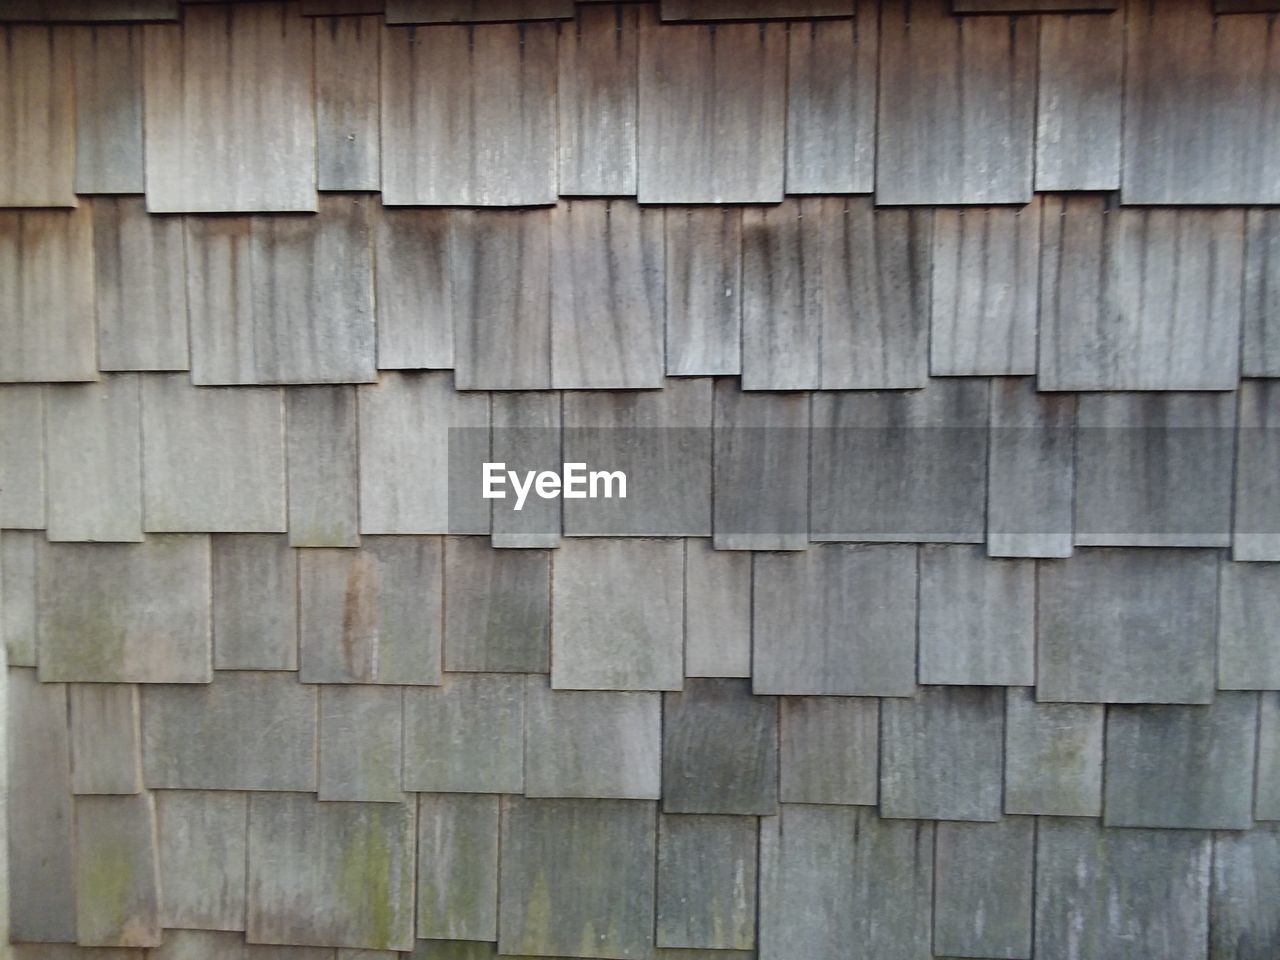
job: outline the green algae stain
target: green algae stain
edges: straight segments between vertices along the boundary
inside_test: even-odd
[[[393,855],[384,826],[384,816],[382,810],[373,810],[347,840],[339,869],[341,890],[344,902],[364,904],[360,914],[365,921],[371,946],[376,949],[393,949],[393,942],[398,940],[396,928],[401,914],[399,899],[403,890],[408,889],[404,882],[404,863],[400,864],[401,881],[393,892]]]
[[[78,907],[81,929],[94,931],[98,937],[120,937],[130,924],[133,879],[130,846],[120,838],[109,837],[81,852],[82,859],[78,876]]]

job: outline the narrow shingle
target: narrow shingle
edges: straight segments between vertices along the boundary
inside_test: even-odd
[[[685,540],[685,676],[690,677],[749,677],[751,673],[751,557],[748,553],[715,550],[710,539],[690,538]]]
[[[75,799],[77,943],[83,946],[122,947],[156,947],[162,942],[154,796],[146,792],[129,796],[82,796]]]
[[[128,795],[140,792],[142,787],[139,693],[136,684],[71,684],[69,688],[70,702],[69,722],[71,731],[73,773],[72,789],[78,795]]]
[[[22,132],[11,143],[0,179],[0,207],[75,206],[75,131],[74,52],[71,32],[35,25],[0,26],[0,76],[5,78],[6,94],[0,98],[0,130]]]
[[[377,365],[379,369],[448,368],[454,366],[454,312],[452,260],[453,210],[438,208],[393,208],[378,206],[374,224],[375,286],[377,337]]]
[[[79,194],[141,194],[144,190],[143,131],[143,35],[141,26],[85,26],[73,30],[71,38],[75,67],[75,192]],[[91,8],[102,4],[83,4]]]
[[[666,373],[670,376],[738,375],[741,371],[742,290],[742,211],[736,207],[710,206],[667,207],[664,212],[666,272]]]
[[[417,936],[423,938],[495,941],[498,935],[498,894],[500,797],[494,795],[472,794],[424,794],[419,797],[418,817]]]
[[[1032,928],[1035,818],[1010,817],[995,823],[940,823],[936,831],[936,862],[933,946],[937,956],[1024,958],[1032,957]]]
[[[656,943],[661,947],[731,950],[751,950],[755,944],[757,853],[757,820],[753,817],[663,815],[659,818],[658,835]]]
[[[379,18],[347,16],[314,20],[312,24],[314,36],[317,179],[318,190],[375,191],[380,188],[379,91],[379,58],[382,24]]]
[[[1280,500],[1280,385],[1270,380],[1246,380],[1241,385],[1239,395],[1238,435],[1236,444],[1235,493],[1232,538],[1232,559],[1236,561],[1280,561],[1280,522],[1277,507]]]
[[[158,851],[162,892],[161,923],[166,928],[165,943],[177,932],[169,928],[191,928],[240,931],[244,929],[248,806],[247,794],[239,792],[166,790],[157,792]]]
[[[290,548],[286,538],[279,535],[244,534],[212,536],[212,623],[215,670],[296,670],[298,661],[298,552]]]
[[[7,385],[0,388],[0,528],[11,530],[44,530],[46,524],[45,389],[38,385]]]
[[[1006,813],[1085,817],[1098,817],[1102,814],[1103,757],[1105,707],[1099,704],[1057,703],[1037,703],[1032,688],[1013,688],[1006,691],[1004,809]]]
[[[321,801],[376,801],[394,803],[403,801],[402,784],[402,752],[403,730],[402,689],[394,686],[358,685],[324,685],[319,688],[317,794]]]
[[[879,770],[879,700],[871,697],[832,697],[803,696],[780,698],[780,798],[784,803],[874,805],[878,802]]]
[[[1270,960],[1280,939],[1280,914],[1273,907],[1280,899],[1280,830],[1273,827],[1246,833],[1217,833],[1214,837],[1210,918],[1209,960]]]

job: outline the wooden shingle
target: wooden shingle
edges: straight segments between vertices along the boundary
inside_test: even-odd
[[[751,950],[755,944],[757,851],[757,819],[749,817],[663,815],[659,818],[658,837],[656,943],[661,947],[731,950]]]
[[[312,791],[316,789],[317,687],[300,683],[293,673],[254,671],[237,672],[219,671],[213,682],[200,685],[149,685],[142,690],[143,774],[147,787],[168,789],[288,791]]]
[[[147,792],[131,796],[82,796],[75,799],[77,943],[83,946],[124,947],[153,947],[161,944],[160,902],[154,797]]]
[[[439,684],[441,671],[442,613],[442,551],[439,537],[368,537],[357,550],[309,549],[300,557],[300,677],[304,682],[335,683]]]
[[[136,26],[87,26],[75,30],[71,36],[75,63],[76,130],[75,145],[75,191],[79,194],[141,194],[144,190],[143,132],[143,28]]]
[[[296,670],[298,659],[298,556],[282,535],[216,535],[212,537],[212,624],[215,670]]]
[[[497,939],[500,797],[493,795],[469,794],[424,794],[419,797],[418,817],[417,936],[423,938],[493,941]]]
[[[1214,697],[1217,557],[1211,550],[1099,548],[1077,552],[1071,559],[1041,563],[1038,570],[1037,625],[1037,699],[1043,701],[1138,703],[1210,703]]]
[[[785,803],[860,805],[875,805],[878,801],[879,700],[871,697],[804,697],[783,697],[780,702],[780,799]]]
[[[1277,505],[1280,500],[1280,386],[1269,380],[1243,381],[1239,394],[1238,431],[1236,451],[1232,555],[1234,561],[1280,561],[1280,524],[1277,520]]]
[[[56,541],[134,542],[143,540],[141,395],[138,375],[119,373],[95,383],[50,386],[46,391],[46,451],[48,475],[48,539]]]
[[[354,386],[287,387],[285,395],[289,544],[296,547],[351,547],[359,544],[358,493],[357,400]]]
[[[751,673],[751,556],[747,553],[714,550],[710,539],[688,538],[685,542],[685,676],[690,677],[749,677]]]
[[[1101,704],[1038,703],[1031,688],[1013,688],[1006,691],[1004,811],[1009,814],[1030,814],[1072,817],[1099,817],[1102,812],[1103,747],[1105,709]]]
[[[0,207],[76,206],[74,193],[76,124],[73,62],[75,54],[71,32],[37,25],[0,26],[0,79],[0,129],[7,132],[6,162],[0,172]]]
[[[346,16],[318,19],[312,22],[315,50],[315,80],[317,188],[323,191],[343,190],[352,191],[377,190],[380,186],[380,121],[379,56],[382,25],[378,18]]]
[[[1257,820],[1270,821],[1280,821],[1280,693],[1274,692],[1260,693],[1257,770],[1254,813]]]
[[[683,20],[756,19],[804,19],[818,17],[842,17],[851,15],[854,11],[853,0],[661,0],[661,15],[663,20],[679,21]]]
[[[444,549],[444,669],[448,671],[481,672],[545,673],[550,670],[550,553],[542,550],[498,550],[481,538],[446,538]]]
[[[893,0],[882,8],[876,190],[879,204],[980,204],[1025,203],[1031,199],[1035,125],[1036,21],[1028,17],[953,18],[947,0]]]
[[[246,943],[243,933],[192,929],[165,929],[163,945],[153,950],[147,955],[155,960],[335,960],[335,951],[331,948],[292,946],[268,946]],[[384,957],[374,953],[365,960],[388,960]],[[341,960],[345,951],[339,950],[336,955]]]
[[[639,161],[638,198],[641,203],[777,203],[783,196],[785,162],[786,32],[783,24],[666,25],[647,18],[641,21],[639,60]]]
[[[45,389],[38,385],[7,385],[0,388],[0,528],[12,530],[23,529],[45,529],[46,522]]]
[[[506,798],[502,812],[498,950],[505,954],[640,960],[651,955],[654,945],[656,833],[655,803],[648,801],[620,800],[554,800]]]
[[[210,590],[210,550],[207,536],[150,536],[143,544],[42,543],[38,559],[37,625],[39,674],[42,681],[173,683],[207,684],[211,678]]]
[[[995,823],[942,823],[937,826],[935,855],[936,873],[933,945],[937,956],[1031,958],[1032,933],[1035,818],[1010,817]]]
[[[531,23],[430,26],[384,31],[381,62],[381,140],[383,201],[389,205],[521,206],[553,203],[556,198],[556,25]]]
[[[514,21],[571,18],[574,13],[572,0],[386,0],[387,23],[470,23],[490,21]]]
[[[37,560],[39,545],[44,536],[38,532],[3,530],[0,534],[0,642],[5,646],[8,666],[36,667],[37,581]]]
[[[667,207],[664,211],[666,265],[666,373],[670,376],[736,375],[741,372],[742,278],[742,214],[739,208],[712,206]]]
[[[1251,209],[1246,212],[1245,266],[1243,292],[1244,302],[1243,337],[1241,356],[1241,372],[1244,377],[1263,377],[1280,375],[1280,211],[1265,209]]]
[[[541,391],[496,392],[490,395],[491,432],[490,463],[524,464],[524,470],[548,470],[559,473],[562,469],[562,398],[559,392]],[[527,498],[521,511],[514,510],[516,500],[509,496],[505,501],[493,501],[491,545],[496,548],[553,548],[559,545],[562,526],[562,499]]]
[[[451,264],[453,210],[432,208],[387,208],[379,205],[374,224],[377,341],[377,364],[380,369],[451,368],[454,364],[454,311]]]
[[[404,787],[409,790],[448,793],[520,793],[524,791],[525,678],[506,674],[446,674],[440,687],[406,689],[404,715]]]
[[[0,19],[28,22],[98,22],[159,21],[176,20],[179,16],[179,0],[54,0],[5,0],[0,6]]]
[[[251,942],[406,951],[414,946],[415,804],[325,803],[300,793],[257,794],[250,797],[248,867],[247,939]]]
[[[1272,827],[1243,834],[1221,833],[1215,835],[1214,842],[1210,904],[1209,960],[1264,960],[1280,940],[1280,916],[1271,906],[1280,898],[1280,830]]]
[[[402,734],[403,718],[401,687],[362,685],[325,685],[319,688],[318,765],[317,787],[318,799],[324,801],[376,801],[394,803],[402,801]]]
[[[69,722],[71,731],[73,792],[80,795],[122,795],[139,793],[142,788],[140,716],[138,687],[130,684],[71,684],[69,688],[70,702]]]
[[[1220,564],[1218,603],[1218,687],[1223,690],[1248,689],[1280,689],[1280,564],[1245,564],[1230,562]]]
[[[798,554],[760,554],[753,558],[753,689],[756,694],[875,696],[911,696],[916,689],[917,549],[909,545],[832,545],[815,546]]]
[[[244,926],[248,808],[247,794],[229,791],[188,791],[166,790],[156,793],[159,861],[162,892],[161,923],[166,929],[166,943],[176,932],[167,928],[194,928],[214,930],[242,930]]]

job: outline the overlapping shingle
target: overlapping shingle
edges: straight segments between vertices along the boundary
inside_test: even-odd
[[[335,17],[314,20],[317,189],[322,190],[377,190],[380,186],[380,99],[379,78],[381,23],[376,17]]]
[[[244,930],[248,806],[247,794],[223,790],[209,791],[164,790],[156,792],[158,844],[162,898],[160,921],[166,929],[164,938],[167,945],[178,935],[171,928],[196,928],[204,930]]]
[[[376,801],[394,803],[405,800],[402,791],[403,697],[401,688],[372,685],[330,685],[320,687],[319,696],[317,796],[321,801]]]
[[[668,207],[664,212],[666,269],[666,373],[670,376],[735,375],[741,372],[742,292],[742,212],[739,208],[714,206]]]
[[[1238,432],[1236,448],[1234,511],[1231,559],[1238,561],[1280,561],[1280,525],[1277,521],[1277,506],[1280,502],[1280,484],[1276,467],[1280,464],[1280,387],[1268,380],[1247,380],[1242,383],[1239,393]]]
[[[46,524],[46,475],[44,443],[45,389],[39,385],[21,386],[9,385],[0,390],[0,528],[14,529],[43,529]]]
[[[425,938],[490,941],[497,940],[500,798],[494,795],[469,794],[423,794],[418,809],[417,937]]]
[[[872,805],[878,803],[879,765],[879,700],[871,697],[808,697],[781,697],[780,704],[780,799],[786,803]]]
[[[1280,938],[1280,918],[1270,906],[1280,894],[1280,831],[1272,828],[1244,834],[1216,833],[1214,840],[1210,910],[1209,956],[1212,960],[1225,960],[1232,957],[1242,960],[1264,960]]]
[[[0,129],[11,131],[4,168],[0,175],[0,207],[75,206],[74,183],[75,162],[74,49],[71,33],[49,27],[31,25],[7,26],[0,27],[0,77],[4,77],[4,94],[0,96]]]
[[[75,190],[77,194],[138,194],[144,192],[143,131],[143,34],[139,26],[87,26],[72,33],[76,97]],[[173,15],[177,4],[169,4]]]
[[[1105,709],[1101,704],[1059,703],[1038,703],[1031,688],[1012,688],[1006,691],[1004,778],[1004,811],[1010,814],[1033,814],[1069,817],[1099,817],[1102,812],[1103,761]]]
[[[656,943],[662,947],[726,950],[751,950],[755,944],[757,852],[757,821],[750,817],[663,815],[659,818],[657,880],[657,914]]]
[[[525,788],[523,739],[525,726],[525,678],[511,675],[462,673],[446,675],[441,686],[406,690],[404,712],[404,787],[414,791],[477,793],[521,793]]]
[[[746,553],[714,550],[711,540],[690,538],[685,540],[685,676],[690,677],[749,677],[751,673],[751,555]]]
[[[0,641],[5,645],[8,665],[34,667],[36,663],[37,585],[37,558],[40,534],[36,532],[7,530],[0,532]]]
[[[142,786],[139,694],[136,684],[71,684],[68,688],[70,704],[69,722],[71,731],[73,793],[81,795],[126,795],[140,793]]]
[[[550,667],[550,580],[551,554],[543,550],[495,550],[482,538],[447,538],[444,547],[444,669],[449,671],[482,672],[547,673]]]
[[[436,208],[381,208],[377,212],[374,224],[375,281],[377,332],[377,364],[380,369],[446,368],[454,366],[454,312],[451,253],[453,210]]]
[[[80,796],[75,799],[77,943],[84,946],[157,947],[162,940],[154,797],[147,792],[129,796]]]
[[[995,823],[943,823],[936,826],[936,876],[933,948],[937,956],[981,956],[1011,958],[1032,957],[1032,904],[1035,825],[1034,818],[1011,817]]]
[[[1280,565],[1224,563],[1220,566],[1218,604],[1218,687],[1223,690],[1246,689],[1280,689],[1280,606]]]

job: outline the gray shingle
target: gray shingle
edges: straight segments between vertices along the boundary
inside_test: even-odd
[[[407,790],[439,792],[517,793],[524,792],[524,766],[525,690],[523,677],[501,674],[449,674],[440,687],[405,690],[404,785]]]
[[[247,6],[237,4],[198,6],[184,12],[182,25],[149,25],[144,28],[145,161],[148,210],[155,212],[243,212],[316,211],[316,135],[312,93],[314,50],[311,22],[297,17],[285,2]]]
[[[662,947],[750,950],[755,946],[757,850],[757,819],[749,817],[663,815],[659,818],[657,878],[657,914],[656,943]]]
[[[414,940],[415,804],[323,803],[305,794],[252,794],[249,815],[247,938],[250,942],[353,947],[372,949],[411,950]]]
[[[638,156],[638,197],[641,203],[775,203],[783,199],[787,34],[782,24],[662,25],[647,17],[640,22]]]
[[[200,930],[165,929],[163,946],[151,951],[147,956],[156,960],[334,960],[334,949],[292,946],[268,946],[246,943],[242,933]],[[386,960],[375,955],[365,960]]]
[[[1243,834],[1219,833],[1214,838],[1210,916],[1209,960],[1269,960],[1280,940],[1280,916],[1272,906],[1280,899],[1280,831],[1270,828]]]
[[[212,537],[212,600],[213,664],[217,670],[296,670],[298,659],[298,596],[297,592],[298,554],[282,535],[216,535]]]
[[[751,673],[751,554],[715,550],[710,539],[688,538],[685,542],[685,676],[690,677],[749,677]]]
[[[424,794],[419,799],[418,817],[417,936],[422,938],[461,939],[495,941],[498,934],[499,796],[466,794]]]
[[[21,128],[22,136],[14,139],[0,178],[0,206],[74,206],[75,122],[73,69],[74,53],[70,33],[43,26],[0,26],[0,75],[15,95],[0,98],[0,128],[10,132]]]
[[[39,673],[42,681],[174,683],[208,683],[211,678],[210,591],[210,551],[207,537],[153,536],[142,544],[42,544],[38,557],[37,626],[39,641]]]
[[[822,545],[799,554],[761,554],[755,557],[753,576],[753,690],[759,694],[830,694],[860,696],[909,696],[915,691],[917,564],[915,547],[904,545]]]
[[[1255,816],[1257,820],[1280,821],[1280,693],[1266,692],[1260,695],[1260,719],[1258,733],[1257,778],[1255,804]]]
[[[0,388],[0,528],[15,529],[44,529],[46,525],[45,416],[45,389],[37,385],[8,385]]]
[[[1001,820],[1002,810],[1004,695],[1000,688],[956,687],[923,687],[913,699],[885,699],[881,705],[880,812],[884,817],[987,821]]]
[[[138,194],[144,191],[143,135],[143,36],[141,27],[106,26],[102,27],[87,26],[73,30],[71,37],[75,67],[75,192],[81,194]]]
[[[936,833],[936,879],[933,948],[937,956],[1031,958],[1032,933],[1035,818],[1013,817],[994,823],[939,823]]]
[[[664,21],[735,19],[803,19],[817,17],[838,17],[851,15],[854,11],[853,0],[661,0],[661,16]]]
[[[1238,437],[1236,442],[1235,493],[1232,544],[1232,559],[1238,561],[1280,561],[1280,523],[1277,519],[1277,506],[1280,502],[1280,413],[1280,385],[1268,380],[1247,380],[1242,383],[1239,393]]]
[[[876,73],[878,49],[878,5],[870,0],[847,2],[837,5],[857,14],[853,20],[815,21],[790,26],[788,36],[786,187],[789,194],[871,193],[875,175]],[[765,9],[771,16],[778,13],[776,3]]]
[[[572,0],[481,0],[387,0],[387,23],[471,23],[475,22],[572,18],[573,14]]]
[[[1213,700],[1218,557],[1209,550],[1097,548],[1078,552],[1068,560],[1041,562],[1038,572],[1038,700],[1137,703],[1207,703]]]
[[[671,376],[737,375],[741,370],[742,287],[742,212],[739,208],[715,206],[667,207],[664,212],[666,268],[666,373]]]
[[[780,795],[783,803],[874,805],[878,802],[879,700],[871,697],[805,697],[782,697],[780,704]]]
[[[1036,23],[1028,18],[953,18],[947,0],[898,0],[882,8],[877,165],[877,202],[893,204],[974,204],[1025,203],[1031,199],[1035,115]]]
[[[137,685],[115,684],[71,684],[69,688],[70,702],[69,720],[73,760],[72,787],[76,794],[94,794],[115,795],[138,793],[142,788],[139,697]]]
[[[518,206],[553,203],[556,198],[556,58],[557,26],[553,24],[486,24],[477,26],[433,26],[384,31],[381,67],[381,140],[383,201],[390,205]]]
[[[375,277],[377,336],[377,362],[379,369],[446,368],[454,366],[454,309],[451,254],[454,210],[437,208],[378,208],[374,223]]]
[[[1038,824],[1036,866],[1035,956],[1106,957],[1110,960],[1202,960],[1207,942],[1211,846],[1209,833],[1166,830],[1108,830],[1095,820],[1045,818]]]
[[[989,409],[988,380],[948,378],[931,380],[927,390],[823,393],[814,396],[810,535],[813,540],[962,542],[979,543],[984,540]]]
[[[61,0],[53,4],[40,0],[6,0],[3,6],[3,18],[28,22],[40,21],[55,22],[90,22],[101,21],[112,22],[177,20],[179,16],[178,0]]]
[[[356,389],[351,386],[293,388],[285,390],[289,544],[296,547],[355,546],[359,544],[357,413]]]
[[[1035,199],[1026,207],[949,208],[934,210],[931,299],[930,373],[935,376],[1002,376],[1032,374],[1036,371],[1036,328],[1039,282],[1040,202]]]
[[[499,900],[500,912],[498,949],[504,954],[579,957],[591,956],[621,960],[649,957],[654,943],[654,894],[656,847],[655,803],[644,801],[610,800],[540,800],[515,797],[503,801]]]
[[[374,17],[343,17],[314,21],[317,173],[318,190],[378,190],[380,183],[379,104],[379,52],[382,23]]]
[[[552,587],[553,606],[551,683],[556,689],[673,690],[681,688],[683,674],[684,566],[682,542],[674,540],[636,540],[578,539],[566,541],[554,557]],[[628,583],[627,591],[617,591],[606,585]]]
[[[1224,563],[1220,566],[1218,604],[1218,689],[1280,689],[1280,564],[1254,564]]]
[[[248,813],[248,794],[228,791],[188,791],[166,790],[156,793],[159,865],[162,891],[161,922],[166,929],[166,944],[175,933],[171,928],[195,928],[215,930],[243,930],[245,922],[246,866]]]
[[[1004,808],[1006,813],[1085,817],[1099,817],[1102,813],[1103,755],[1105,708],[1099,704],[1037,703],[1032,688],[1016,688],[1006,691]]]
[[[6,648],[8,666],[36,667],[37,579],[37,555],[42,536],[37,532],[2,530],[0,534],[0,641]]]
[[[1212,704],[1203,706],[1112,706],[1108,711],[1105,757],[1105,820],[1106,826],[1195,828],[1200,829],[1248,829],[1252,822],[1250,788],[1254,781],[1258,704],[1257,694],[1246,692],[1219,692]]]
[[[531,797],[658,799],[662,794],[662,700],[657,692],[593,691],[552,690],[543,676],[526,677],[527,716],[524,733],[524,754],[527,767],[525,793]]]
[[[444,666],[447,671],[537,673],[547,673],[550,668],[550,552],[538,550],[498,550],[481,538],[447,538],[444,547]]]
[[[563,389],[642,388],[662,387],[664,371],[664,290],[665,266],[662,211],[641,208],[630,201],[579,200],[559,203],[551,212],[551,334],[552,386]]]
[[[359,801],[402,802],[402,688],[367,685],[323,685],[319,690],[318,742],[319,746],[317,785],[319,799],[323,801]]]
[[[124,374],[107,377],[97,383],[51,386],[46,389],[46,453],[48,476],[47,524],[49,540],[134,542],[143,540],[140,388],[137,375]]]
[[[527,392],[501,392],[489,394],[492,420],[490,462],[524,465],[523,469],[548,470],[559,473],[562,468],[562,400],[560,392],[531,391]],[[553,548],[559,545],[562,526],[562,499],[527,499],[521,511],[514,510],[516,500],[493,501],[491,545],[500,548]]]
[[[75,799],[77,943],[84,946],[155,947],[161,943],[160,902],[154,799],[149,793],[128,796],[82,796]]]
[[[955,14],[1010,13],[1073,11],[1085,12],[1096,11],[1109,11],[1117,8],[1119,0],[952,0],[952,9]]]
[[[214,682],[201,685],[156,685],[142,688],[142,735],[145,784],[152,788],[281,791],[314,791],[316,787],[317,687],[299,683],[295,675],[286,673],[219,671]]]
[[[1040,17],[1035,185],[1037,191],[1074,190],[1117,190],[1120,186],[1123,54],[1123,16],[1069,16]],[[1033,6],[1028,0],[1007,0],[1026,10]],[[1091,0],[1070,0],[1083,6]],[[1098,0],[1114,7],[1114,0]]]
[[[1243,341],[1241,355],[1242,374],[1247,377],[1280,376],[1280,212],[1266,209],[1251,209],[1246,212]]]
[[[1035,683],[1035,569],[1033,561],[989,559],[981,546],[928,544],[920,549],[919,679],[921,683],[1013,686]]]
[[[284,532],[286,526],[283,394],[275,388],[202,389],[193,387],[184,373],[142,378],[144,526],[147,532]]]

